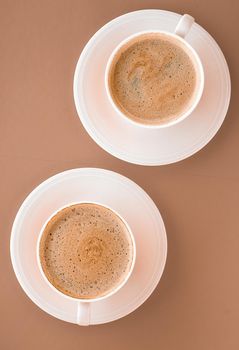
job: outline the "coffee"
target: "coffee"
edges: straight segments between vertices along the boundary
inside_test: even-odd
[[[131,267],[133,259],[133,243],[127,227],[120,217],[109,209],[97,204],[92,204],[84,203],[70,206],[61,210],[49,221],[45,228],[41,238],[39,252],[41,265],[44,273],[52,285],[64,294],[76,298],[82,298],[89,299],[103,296],[113,290],[124,281]]]
[[[127,117],[144,124],[159,124],[167,122],[180,116],[192,105],[196,84],[196,73],[192,59],[186,51],[185,47],[162,33],[147,33],[132,39],[120,48],[113,59],[109,72],[108,80],[110,92],[114,102],[118,107]]]

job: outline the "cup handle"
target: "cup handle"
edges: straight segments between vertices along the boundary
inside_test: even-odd
[[[90,313],[91,303],[89,302],[78,302],[77,307],[77,324],[79,325],[86,326],[90,325]]]
[[[179,36],[183,38],[186,36],[189,31],[191,27],[195,21],[193,17],[187,14],[184,14],[180,19],[175,29],[174,33]]]

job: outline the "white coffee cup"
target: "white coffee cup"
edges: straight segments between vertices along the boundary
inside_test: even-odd
[[[70,203],[60,208],[53,213],[46,221],[42,227],[38,237],[37,244],[37,253],[36,251],[37,259],[37,264],[43,278],[49,287],[54,290],[54,292],[61,296],[63,298],[77,302],[77,324],[82,325],[90,325],[91,317],[91,304],[93,303],[110,297],[120,290],[126,283],[131,275],[134,268],[136,257],[136,246],[134,237],[131,229],[128,224],[121,215],[111,208],[103,204],[96,202],[80,201],[82,202],[78,202]],[[40,244],[41,238],[46,227],[49,221],[59,212],[64,209],[77,204],[94,204],[102,206],[110,210],[122,220],[127,229],[129,235],[132,242],[133,252],[133,256],[131,265],[130,269],[125,277],[121,283],[108,293],[100,297],[95,298],[85,299],[75,298],[65,294],[60,291],[56,288],[54,286],[47,278],[43,270],[41,265],[40,254]]]
[[[185,39],[185,37],[189,31],[194,22],[194,18],[191,16],[186,14],[181,17],[175,29],[174,33],[168,32],[167,31],[153,30],[142,31],[132,35],[128,37],[124,40],[114,49],[109,58],[106,66],[105,75],[105,86],[107,95],[110,102],[113,107],[118,114],[128,122],[144,127],[149,128],[163,128],[171,126],[176,124],[182,121],[186,118],[191,114],[198,104],[201,98],[203,92],[204,86],[204,72],[202,64],[198,54],[194,49]],[[181,115],[172,119],[161,124],[148,124],[134,120],[130,118],[120,110],[114,101],[113,97],[112,97],[109,85],[109,75],[112,63],[115,57],[119,51],[122,47],[133,39],[145,34],[149,34],[151,33],[162,34],[172,41],[177,45],[184,49],[191,59],[194,65],[196,73],[196,85],[193,98],[190,104],[187,109],[183,111]]]

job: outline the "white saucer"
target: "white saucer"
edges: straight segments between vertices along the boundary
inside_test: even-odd
[[[84,201],[95,201],[109,206],[116,210],[129,224],[135,236],[137,251],[136,264],[132,275],[124,287],[114,295],[108,299],[93,303],[91,317],[91,324],[99,324],[109,322],[120,318],[130,313],[140,306],[150,295],[157,285],[163,272],[167,253],[167,242],[164,224],[159,211],[149,196],[134,182],[123,176],[107,170],[90,168],[83,168],[66,171],[56,175],[45,181],[32,191],[22,204],[17,214],[13,225],[10,244],[12,264],[17,278],[23,289],[32,301],[45,311],[55,317],[68,322],[77,323],[77,302],[62,297],[46,284],[38,269],[36,257],[36,249],[37,237],[42,226],[51,213],[71,202]]]
[[[126,14],[115,19],[103,26],[90,40],[85,47],[78,61],[74,78],[74,98],[78,114],[86,130],[99,146],[116,157],[132,163],[144,165],[162,165],[176,162],[191,156],[205,146],[214,136],[220,127],[226,115],[230,99],[231,87],[228,67],[222,52],[215,41],[206,30],[196,23],[194,24],[186,38],[189,43],[195,48],[199,55],[203,64],[205,72],[205,89],[201,100],[198,106],[191,116],[177,125],[162,129],[156,130],[143,129],[142,127],[128,123],[115,112],[107,98],[104,83],[104,73],[107,61],[114,48],[126,37],[139,31],[150,30],[162,30],[173,31],[181,15],[172,12],[157,10],[143,10]]]

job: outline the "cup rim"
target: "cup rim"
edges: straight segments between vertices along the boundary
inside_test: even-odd
[[[136,259],[136,245],[134,236],[132,230],[127,222],[117,211],[113,209],[109,206],[96,201],[89,201],[85,200],[87,201],[82,201],[70,202],[54,211],[47,219],[42,226],[40,231],[38,235],[36,249],[37,264],[41,274],[43,278],[49,287],[60,296],[72,301],[89,303],[94,302],[105,299],[112,296],[122,288],[127,282],[133,271],[135,265]],[[130,269],[124,280],[114,289],[110,292],[100,297],[87,299],[85,298],[78,298],[67,295],[62,292],[55,287],[47,278],[42,268],[40,257],[40,244],[41,238],[46,227],[49,221],[59,212],[64,209],[76,204],[94,204],[105,207],[105,208],[110,210],[122,220],[126,227],[131,239],[133,248],[133,257]]]
[[[108,59],[105,70],[104,79],[105,87],[107,96],[112,106],[117,113],[130,123],[144,128],[153,129],[160,129],[169,127],[179,123],[188,117],[194,110],[197,106],[202,96],[203,91],[204,87],[204,83],[205,79],[203,66],[200,58],[198,54],[194,48],[183,38],[176,34],[172,32],[160,30],[145,30],[130,35],[120,42],[114,49],[111,53]],[[182,43],[187,47],[194,57],[195,61],[198,66],[198,73],[200,81],[198,89],[194,102],[190,108],[184,113],[179,117],[168,122],[161,124],[144,124],[130,118],[125,115],[118,107],[114,101],[111,94],[108,82],[109,74],[112,62],[115,56],[120,49],[126,44],[133,39],[145,34],[149,34],[151,33],[162,34],[167,35],[174,38]]]

